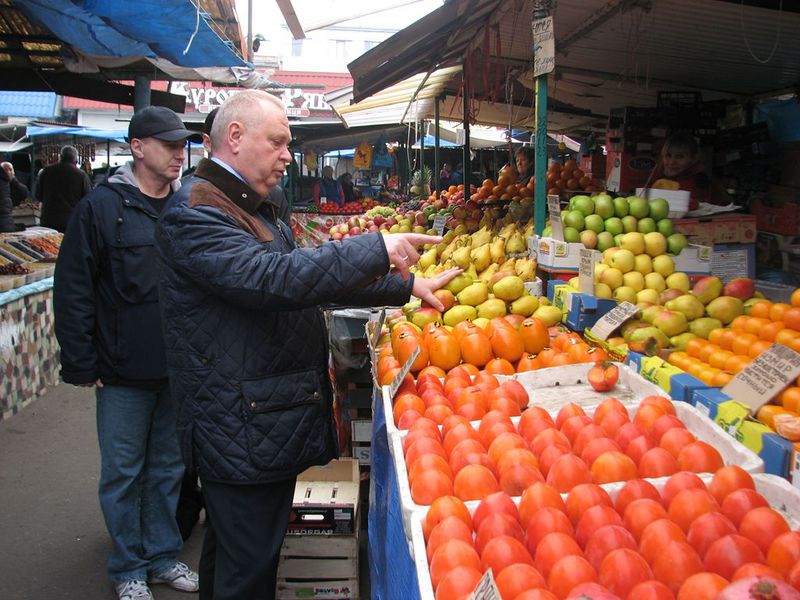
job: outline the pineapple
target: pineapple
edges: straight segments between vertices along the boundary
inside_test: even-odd
[[[412,174],[411,181],[410,193],[417,196],[424,195],[430,195],[431,191],[430,187],[432,176],[432,171],[428,166],[424,165]]]

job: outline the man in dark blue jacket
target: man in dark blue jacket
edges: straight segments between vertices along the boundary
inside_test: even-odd
[[[212,159],[201,160],[193,178],[170,201],[157,226],[156,239],[161,265],[160,289],[170,381],[179,408],[178,430],[185,460],[198,468],[205,498],[208,524],[199,568],[201,600],[262,600],[274,598],[278,559],[291,508],[296,476],[309,466],[327,463],[338,454],[328,367],[328,347],[320,306],[332,303],[367,306],[404,304],[413,294],[442,309],[433,292],[461,272],[456,268],[434,279],[413,278],[407,268],[420,258],[414,246],[440,240],[432,236],[368,234],[310,249],[296,248],[290,227],[278,214],[280,208],[270,193],[291,161],[289,124],[282,102],[262,91],[242,91],[230,97],[217,113],[211,133]],[[393,263],[401,274],[388,273]]]
[[[107,569],[120,600],[152,600],[148,583],[166,583],[185,592],[198,590],[197,575],[176,558],[183,544],[175,518],[179,487],[184,469],[177,440],[175,407],[169,389],[159,306],[154,232],[157,219],[171,194],[178,189],[186,139],[192,136],[175,113],[163,107],[148,107],[135,114],[130,123],[128,137],[133,160],[83,198],[73,212],[59,253],[54,286],[55,329],[61,348],[62,379],[71,384],[96,387],[98,436],[101,456],[100,503],[113,546]]]

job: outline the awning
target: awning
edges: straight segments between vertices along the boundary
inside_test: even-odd
[[[487,148],[503,146],[509,143],[505,130],[494,127],[490,127],[475,125],[470,127],[470,148]],[[447,142],[451,142],[455,145],[459,146],[463,146],[465,134],[462,124],[448,121],[440,121],[440,138]],[[428,134],[432,137],[435,133],[435,123],[428,123]],[[511,143],[523,143],[519,140],[511,139]]]
[[[57,95],[52,92],[46,92],[0,91],[0,115],[4,116],[42,118],[52,118],[56,115]]]
[[[32,142],[20,141],[13,142],[0,142],[0,153],[6,153],[15,152],[26,149],[32,145]]]
[[[426,134],[424,138],[424,144],[426,150],[430,150],[434,149],[435,145],[435,136],[430,134]],[[455,143],[441,138],[440,135],[440,148],[455,148],[463,146],[463,142],[462,144]],[[412,147],[414,149],[420,149],[421,145],[418,140]]]

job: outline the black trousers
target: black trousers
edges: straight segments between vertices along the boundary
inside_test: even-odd
[[[199,566],[200,600],[271,600],[275,598],[276,577],[280,552],[292,506],[295,482],[294,478],[280,482],[252,485],[234,485],[202,481],[207,519],[207,526]]]

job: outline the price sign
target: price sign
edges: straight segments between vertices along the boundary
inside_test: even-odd
[[[552,230],[552,238],[563,242],[564,239],[564,230],[561,218],[561,212],[559,196],[557,195],[547,195],[547,204],[550,217],[550,222]]]
[[[721,391],[733,399],[746,405],[754,412],[765,404],[800,375],[800,354],[781,344],[775,343],[762,353],[746,367],[739,372]]]
[[[595,250],[584,248],[579,252],[579,284],[581,293],[585,293],[590,295],[594,295],[594,267],[596,259],[595,256]]]
[[[394,398],[397,391],[403,380],[408,373],[413,363],[419,355],[420,351],[418,346],[414,350],[395,378],[394,378],[389,386],[389,390],[390,398]]]
[[[533,77],[538,77],[544,75],[553,71],[555,66],[555,51],[553,27],[553,17],[551,16],[545,18],[532,20],[531,24],[532,30],[534,65]]]
[[[593,335],[603,341],[607,340],[611,333],[638,312],[638,308],[634,305],[628,302],[623,302],[601,318],[596,323],[591,329]]]
[[[370,318],[366,325],[367,338],[370,344],[368,344],[373,366],[377,361],[376,350],[385,318],[386,309],[385,307],[380,310],[376,319]],[[372,316],[376,315],[373,311]]]
[[[469,600],[501,600],[501,597],[493,576],[492,569],[489,568],[476,586],[469,598]]]
[[[437,233],[440,237],[443,234],[447,217],[444,215],[437,215],[434,219],[433,224],[433,228]]]

